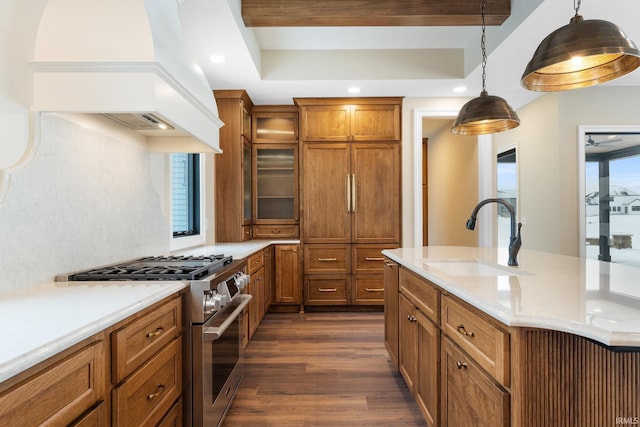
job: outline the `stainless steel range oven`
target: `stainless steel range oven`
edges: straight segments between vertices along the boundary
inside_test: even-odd
[[[60,280],[184,280],[189,283],[184,314],[186,328],[184,332],[184,380],[183,399],[185,407],[185,424],[195,426],[221,426],[243,376],[242,349],[244,325],[242,313],[252,296],[242,292],[249,282],[246,260],[233,260],[231,256],[212,255],[208,256],[183,256],[149,257],[81,272],[58,278]]]

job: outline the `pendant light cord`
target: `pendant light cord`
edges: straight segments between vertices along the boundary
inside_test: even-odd
[[[482,58],[482,93],[486,95],[486,65],[487,61],[486,48],[485,19],[485,11],[486,1],[482,0],[481,6],[482,26],[481,46]]]
[[[581,0],[574,0],[574,4],[575,16],[577,16],[579,15],[579,11],[581,4]]]

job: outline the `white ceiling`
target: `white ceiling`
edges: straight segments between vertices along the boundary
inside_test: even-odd
[[[242,0],[182,0],[180,8],[184,34],[192,55],[204,73],[212,89],[246,89],[255,104],[291,104],[294,97],[342,97],[353,96],[346,91],[349,86],[361,87],[360,96],[449,97],[476,97],[481,91],[480,43],[481,27],[342,27],[248,28],[243,25],[240,10]],[[512,0],[511,15],[500,27],[487,27],[487,89],[489,94],[504,97],[516,110],[539,95],[520,87],[520,77],[537,46],[546,35],[569,22],[574,13],[572,0]],[[640,42],[640,0],[584,0],[579,12],[586,19],[603,19],[617,24],[636,44]],[[607,85],[640,85],[640,70],[630,74]],[[221,64],[214,64],[208,59],[213,55],[223,55],[227,61]],[[461,94],[452,91],[457,86],[465,86],[469,89]]]

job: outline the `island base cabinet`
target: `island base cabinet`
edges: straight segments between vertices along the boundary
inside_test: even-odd
[[[445,337],[442,344],[442,426],[453,427],[508,427],[510,423],[510,399],[509,392],[496,383],[467,355],[452,342],[449,338]]]
[[[399,335],[400,339],[399,356],[399,370],[415,399],[429,426],[439,426],[439,413],[440,341],[440,329],[414,306],[410,300],[404,296],[400,294],[399,311]]]
[[[385,258],[384,265],[384,286],[385,290],[384,297],[385,344],[385,346],[395,370],[398,370],[399,336],[398,337],[399,319],[398,308],[399,300],[399,268],[397,263]]]

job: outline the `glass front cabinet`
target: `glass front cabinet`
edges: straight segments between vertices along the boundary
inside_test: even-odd
[[[253,172],[253,238],[299,238],[298,159],[297,133],[298,128],[297,109],[293,106],[259,106],[253,113],[253,142],[252,146]]]

